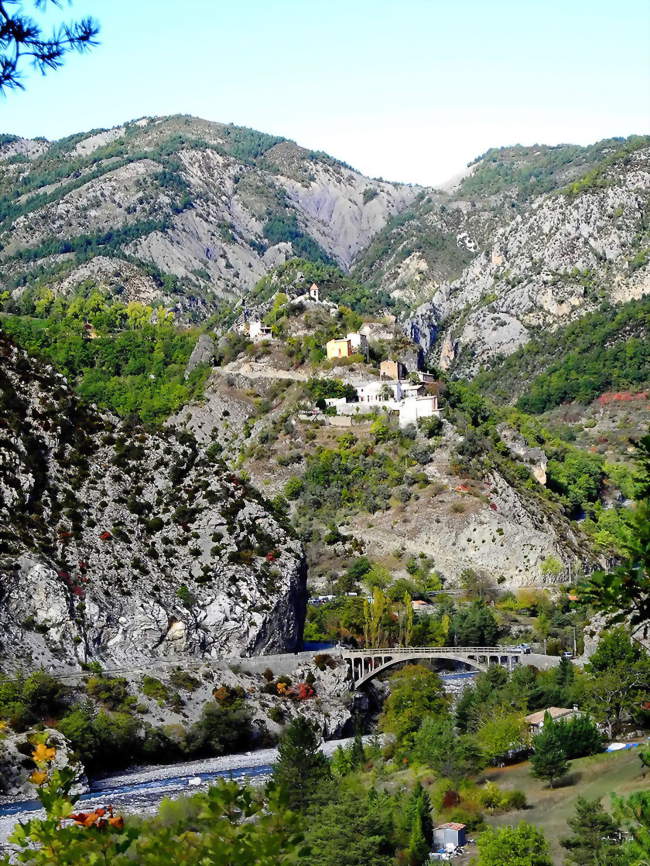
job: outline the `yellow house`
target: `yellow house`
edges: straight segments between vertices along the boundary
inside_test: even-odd
[[[326,345],[327,358],[330,359],[345,358],[350,357],[353,353],[351,342],[348,338],[344,339],[333,339],[327,342]]]

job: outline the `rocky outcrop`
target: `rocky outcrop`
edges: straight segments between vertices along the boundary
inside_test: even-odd
[[[81,405],[62,377],[37,363],[0,335],[0,389],[2,412],[0,427],[0,668],[24,667],[73,668],[92,659],[115,665],[137,664],[152,658],[191,658],[247,655],[295,649],[301,637],[305,600],[305,566],[301,545],[253,487],[228,472],[216,456],[199,448],[193,436],[170,429],[154,434]]]
[[[53,728],[46,727],[38,730],[29,730],[19,733],[8,731],[4,733],[0,742],[0,803],[5,798],[11,801],[16,798],[23,800],[36,799],[37,787],[31,777],[37,767],[30,757],[37,742],[44,743],[49,748],[55,748],[55,754],[49,766],[51,770],[60,770],[68,767],[74,774],[71,791],[73,796],[88,792],[88,783],[83,766],[73,755],[69,744],[65,736]]]
[[[579,192],[552,193],[535,199],[527,210],[496,231],[488,248],[475,259],[455,282],[440,284],[429,301],[407,323],[407,331],[427,349],[433,345],[443,327],[446,332],[444,347],[439,341],[436,356],[442,366],[468,376],[492,358],[509,354],[528,340],[535,330],[560,326],[593,310],[605,299],[616,302],[640,297],[650,291],[650,267],[647,262],[646,216],[650,198],[650,147],[641,147],[623,159],[613,162]]]
[[[497,430],[501,438],[513,457],[519,460],[530,469],[532,475],[541,485],[545,485],[547,477],[546,470],[548,461],[545,453],[541,448],[529,447],[521,434],[506,424],[498,424]]]
[[[216,348],[213,340],[208,334],[201,334],[198,339],[187,363],[185,374],[185,378],[189,377],[192,371],[201,365],[210,365],[214,361]]]

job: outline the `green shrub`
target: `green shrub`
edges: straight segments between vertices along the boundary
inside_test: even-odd
[[[162,704],[168,700],[169,696],[169,689],[158,679],[147,675],[143,677],[141,684],[141,691],[145,696],[153,699]]]
[[[111,710],[117,710],[122,708],[127,702],[130,696],[129,693],[127,680],[123,678],[112,678],[108,676],[92,676],[86,682],[86,691],[88,695]]]

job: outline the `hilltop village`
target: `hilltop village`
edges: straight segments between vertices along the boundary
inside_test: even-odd
[[[388,313],[378,320],[365,321],[356,330],[334,336],[320,345],[329,368],[343,368],[343,380],[349,382],[352,389],[345,396],[324,398],[324,406],[314,407],[314,414],[323,414],[332,426],[350,427],[352,416],[378,412],[398,412],[399,426],[404,428],[422,419],[440,415],[439,399],[442,385],[433,374],[423,371],[423,353],[420,347],[408,341],[400,330],[395,317]],[[277,292],[272,296],[270,310],[266,315],[248,312],[244,313],[235,329],[253,343],[271,349],[274,343],[282,343],[284,334],[271,323],[276,321],[278,310],[282,309],[287,319],[302,319],[303,331],[295,327],[289,332],[294,336],[305,331],[305,319],[320,323],[328,315],[334,324],[350,315],[352,311],[321,297],[321,289],[313,282],[308,290],[293,297]],[[345,368],[358,367],[353,375],[345,375]],[[375,350],[382,346],[382,358]]]

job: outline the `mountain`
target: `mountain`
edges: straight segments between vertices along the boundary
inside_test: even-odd
[[[433,354],[438,364],[456,375],[472,375],[495,358],[509,354],[535,336],[551,331],[597,309],[603,302],[618,303],[641,297],[650,290],[650,140],[636,137],[618,145],[587,174],[565,186],[533,198],[525,207],[493,232],[488,245],[455,280],[441,283],[407,323],[408,332]]]
[[[495,233],[524,213],[539,196],[556,191],[582,178],[623,146],[623,139],[609,139],[587,147],[570,145],[525,147],[519,146],[491,149],[474,161],[461,176],[440,190],[421,191],[412,205],[390,220],[355,262],[354,275],[372,286],[393,292],[411,306],[429,299],[443,284],[453,282],[478,255],[490,247]]]
[[[81,133],[56,142],[22,140],[6,134],[0,142],[0,280],[16,298],[29,287],[43,284],[68,292],[86,281],[94,281],[131,300],[162,302],[186,317],[201,319],[225,300],[236,300],[273,266],[293,256],[335,263],[345,269],[392,216],[414,200],[419,191],[417,187],[372,180],[324,154],[306,150],[286,139],[235,126],[209,122],[186,116],[139,119],[113,129]]]
[[[169,429],[150,429],[103,414],[79,401],[59,374],[28,356],[0,333],[0,653],[3,669],[19,667],[73,667],[93,660],[120,665],[143,663],[153,656],[178,658],[247,655],[295,648],[301,638],[305,599],[305,567],[302,546],[259,493],[225,468],[210,450],[200,450],[192,436]]]
[[[338,269],[355,284],[361,310],[391,304],[406,321],[406,330],[432,355],[439,366],[469,376],[492,360],[510,353],[540,332],[552,330],[596,309],[602,301],[620,303],[648,292],[650,138],[608,139],[589,146],[516,146],[489,150],[472,163],[460,179],[440,190],[369,179],[341,162],[277,136],[182,115],[135,120],[109,130],[94,130],[54,142],[19,139],[8,134],[0,138],[0,281],[5,311],[27,313],[42,286],[67,295],[94,284],[125,300],[166,305],[180,321],[200,322],[245,298],[264,277],[293,257]]]
[[[505,358],[498,360],[473,380],[480,389],[501,403],[517,402],[519,409],[537,414],[574,400],[586,405],[606,392],[639,391],[650,386],[650,295],[616,305],[604,302],[597,310],[553,331],[541,330],[527,343]]]

